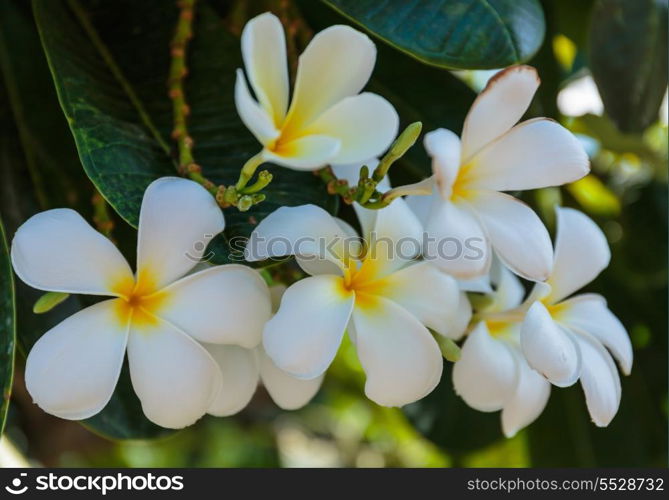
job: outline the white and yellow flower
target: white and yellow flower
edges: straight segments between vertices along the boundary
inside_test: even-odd
[[[292,99],[289,106],[289,82],[284,31],[277,17],[268,12],[249,21],[243,30],[241,43],[246,74],[257,99],[252,98],[242,70],[238,70],[235,92],[236,107],[243,122],[263,146],[262,160],[299,170],[311,170],[332,163],[356,163],[381,153],[389,146],[397,133],[399,120],[396,112],[389,102],[374,93],[359,93],[370,78],[376,59],[376,47],[367,36],[349,27],[340,25],[332,26],[316,35],[300,57]]]
[[[495,75],[474,102],[466,118],[461,139],[450,131],[441,128],[426,135],[425,146],[431,158],[435,184],[434,195],[427,197],[410,197],[409,202],[416,212],[424,217],[426,231],[430,238],[425,250],[427,256],[443,269],[457,277],[467,279],[487,273],[491,262],[491,247],[514,273],[532,280],[544,280],[551,271],[552,249],[549,235],[537,215],[527,205],[502,191],[514,191],[561,185],[582,178],[590,170],[587,155],[575,137],[556,122],[545,118],[533,119],[516,124],[526,111],[539,84],[539,79],[533,67],[517,66],[502,71]]]
[[[508,438],[537,418],[543,410],[550,394],[550,383],[528,365],[520,349],[520,327],[525,310],[516,311],[521,305],[525,292],[523,285],[509,270],[497,262],[491,269],[491,280],[496,289],[489,297],[489,302],[480,314],[486,319],[475,324],[462,347],[460,359],[454,364],[452,377],[455,390],[469,406],[477,410],[487,412],[502,410],[501,417],[503,432]]]
[[[247,406],[256,391],[259,382],[263,385],[274,402],[281,408],[287,410],[295,410],[307,404],[319,390],[324,376],[308,380],[296,378],[278,368],[266,354],[261,344],[252,350],[238,346],[217,344],[204,344],[206,348],[219,365],[222,376],[222,388],[207,412],[215,416],[229,416],[237,413]],[[285,289],[284,285],[275,285],[270,289],[273,310],[276,311]]]
[[[604,298],[595,294],[570,295],[594,279],[608,265],[610,254],[606,240],[600,229],[585,215],[573,209],[561,208],[557,210],[558,227],[553,270],[546,283],[538,283],[523,303],[524,287],[508,270],[493,268],[496,291],[491,304],[478,314],[482,319],[470,333],[463,347],[461,359],[454,365],[453,380],[456,392],[472,407],[481,411],[502,411],[502,425],[505,435],[511,436],[537,418],[543,410],[550,394],[550,383],[564,388],[580,380],[592,420],[598,426],[607,426],[618,411],[621,393],[619,375],[611,356],[617,359],[624,374],[630,374],[633,358],[632,347],[625,328],[607,307]]]
[[[605,236],[596,224],[581,212],[565,208],[557,211],[558,228],[553,271],[545,284],[537,283],[530,296],[531,303],[521,328],[521,346],[528,363],[554,385],[562,387],[570,385],[580,380],[592,420],[598,426],[603,427],[608,425],[618,411],[621,395],[620,379],[612,355],[626,376],[631,372],[633,357],[632,345],[625,328],[615,315],[608,309],[606,301],[601,295],[592,293],[570,296],[593,280],[610,262],[610,252]]]
[[[192,181],[175,178],[161,178],[146,189],[140,212],[137,252],[137,272],[133,274],[129,265],[114,245],[94,229],[74,210],[54,209],[34,215],[18,229],[12,242],[11,257],[16,274],[27,284],[41,290],[113,297],[79,311],[44,334],[33,346],[26,361],[26,386],[35,403],[48,413],[67,419],[80,420],[94,415],[103,409],[112,396],[127,352],[132,384],[147,418],[164,427],[180,428],[193,423],[206,413],[221,389],[221,375],[217,363],[199,342],[234,344],[251,349],[259,343],[263,327],[271,312],[268,287],[256,272],[242,265],[218,266],[186,276],[202,256],[207,242],[224,229],[224,218],[215,201],[205,189]]]
[[[412,260],[420,254],[421,224],[402,200],[396,200],[389,207],[375,212],[374,216],[362,221],[365,240],[362,253],[347,252],[345,242],[350,240],[353,229],[314,205],[280,208],[263,220],[252,234],[246,252],[247,260],[257,260],[294,254],[298,262],[312,276],[296,282],[286,290],[277,313],[265,326],[263,340],[265,351],[278,367],[298,378],[311,379],[321,376],[334,359],[346,329],[357,350],[358,356],[367,377],[365,392],[370,399],[384,406],[401,406],[417,400],[432,391],[440,379],[443,364],[439,347],[427,328],[448,336],[460,296],[456,280],[426,262]]]

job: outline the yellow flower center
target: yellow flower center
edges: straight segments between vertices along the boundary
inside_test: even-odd
[[[351,260],[345,267],[344,274],[342,281],[342,294],[349,297],[350,293],[355,293],[355,301],[357,307],[370,308],[378,304],[377,297],[382,296],[385,287],[387,283],[388,278],[378,278],[380,262],[378,259],[370,258],[365,258],[360,267],[356,267],[355,261]]]
[[[473,163],[471,162],[463,165],[459,168],[456,178],[452,184],[451,193],[451,200],[459,198],[466,198],[471,193],[471,189],[468,186],[472,179]]]
[[[115,302],[115,311],[117,319],[123,325],[131,322],[134,327],[140,326],[155,326],[158,321],[156,315],[166,304],[169,294],[161,290],[158,290],[156,285],[157,281],[154,274],[147,270],[142,270],[136,279],[124,278],[119,279],[111,289],[120,296]]]

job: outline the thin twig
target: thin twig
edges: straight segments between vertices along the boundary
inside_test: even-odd
[[[200,184],[214,196],[221,207],[235,206],[241,211],[246,211],[252,206],[264,200],[266,195],[257,193],[273,179],[270,173],[265,171],[261,172],[258,181],[247,188],[246,185],[253,175],[258,165],[263,162],[258,154],[249,160],[240,173],[240,180],[233,186],[218,185],[208,179],[203,175],[201,166],[196,163],[193,153],[194,141],[189,133],[187,120],[190,113],[190,108],[187,102],[184,87],[184,81],[188,74],[187,59],[188,45],[193,36],[193,22],[195,15],[196,0],[180,0],[178,4],[180,11],[174,35],[170,47],[171,61],[168,80],[168,93],[173,105],[173,125],[172,138],[176,141],[178,156],[178,169],[179,173]]]

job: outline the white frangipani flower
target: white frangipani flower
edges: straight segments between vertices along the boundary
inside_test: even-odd
[[[427,256],[443,269],[459,278],[467,279],[487,273],[491,262],[491,247],[514,273],[532,280],[544,280],[551,271],[552,249],[549,235],[537,215],[526,204],[501,191],[514,191],[561,185],[582,178],[589,170],[588,158],[579,142],[571,133],[554,121],[544,118],[533,119],[516,124],[527,109],[539,84],[539,79],[533,67],[517,66],[502,71],[495,75],[474,102],[466,118],[461,139],[449,130],[439,129],[425,135],[425,146],[432,159],[435,187],[433,195],[409,197],[409,203],[424,219],[428,240],[425,251]]]
[[[311,276],[291,285],[284,294],[278,312],[265,326],[263,338],[264,349],[277,366],[298,378],[311,379],[323,374],[334,358],[347,328],[367,377],[365,392],[370,399],[384,406],[401,406],[417,400],[432,391],[440,379],[443,364],[439,347],[427,328],[447,336],[459,299],[457,281],[426,262],[417,262],[412,259],[419,254],[422,230],[419,222],[402,200],[395,200],[390,206],[378,211],[364,223],[365,245],[361,256],[347,252],[345,243],[352,230],[317,206],[282,207],[263,220],[252,234],[245,254],[249,261],[293,254]]]
[[[247,349],[240,346],[205,344],[206,348],[219,365],[222,375],[222,384],[221,389],[207,412],[216,416],[228,416],[237,413],[247,406],[254,394],[260,381],[272,399],[281,409],[292,410],[300,408],[308,403],[318,391],[323,380],[323,376],[308,380],[296,378],[278,368],[266,354],[261,344],[253,349]],[[280,300],[286,288],[282,285],[274,285],[270,290],[274,312],[278,309]]]
[[[490,301],[479,314],[486,319],[477,323],[468,336],[462,348],[460,358],[453,367],[453,380],[455,391],[474,409],[487,412],[502,410],[501,416],[503,433],[511,438],[516,432],[536,419],[544,409],[550,394],[550,383],[529,366],[522,353],[520,346],[520,323],[523,317],[522,313],[509,314],[521,305],[525,292],[521,283],[507,268],[496,262],[491,269],[491,279],[496,289],[489,297]]]
[[[113,394],[127,350],[132,384],[147,418],[163,427],[180,428],[191,424],[205,414],[220,388],[221,376],[216,362],[198,342],[237,344],[250,349],[259,343],[263,327],[271,312],[268,288],[258,273],[242,265],[218,266],[186,276],[202,256],[207,242],[224,229],[224,218],[213,197],[196,182],[175,178],[161,178],[146,189],[140,212],[137,252],[137,272],[133,274],[127,262],[111,242],[95,230],[74,210],[54,209],[34,215],[18,229],[12,242],[11,257],[16,274],[30,286],[43,290],[114,297],[81,310],[47,332],[35,343],[26,360],[26,386],[35,403],[47,412],[62,418],[76,420],[88,418],[102,410]]]
[[[332,163],[356,163],[381,153],[389,146],[397,133],[399,121],[396,111],[388,101],[376,94],[360,92],[370,78],[376,59],[376,46],[367,36],[349,27],[341,25],[331,26],[315,36],[300,57],[292,99],[289,107],[289,82],[284,31],[277,17],[268,12],[249,21],[243,30],[241,43],[246,74],[257,99],[251,96],[242,70],[238,70],[235,92],[236,107],[243,122],[263,146],[262,160],[299,170],[311,170]]]
[[[621,395],[620,378],[612,357],[616,358],[623,373],[627,375],[631,372],[633,357],[632,345],[624,326],[608,308],[604,297],[592,293],[570,296],[595,278],[610,262],[610,252],[605,236],[596,224],[584,214],[573,209],[561,208],[557,210],[557,231],[553,272],[545,283],[537,283],[530,296],[531,305],[524,319],[521,331],[521,343],[523,352],[530,365],[555,385],[562,387],[570,385],[580,380],[592,420],[598,426],[603,427],[608,425],[618,411]]]
[[[550,383],[564,388],[580,380],[585,394],[587,406],[593,422],[599,427],[608,425],[617,412],[621,394],[619,375],[611,356],[617,359],[624,374],[630,374],[633,358],[632,347],[625,328],[607,307],[604,298],[595,294],[585,294],[567,297],[594,279],[608,265],[610,254],[606,240],[600,229],[587,216],[573,209],[559,208],[557,212],[558,227],[553,270],[546,283],[538,283],[523,303],[524,288],[511,273],[503,269],[492,271],[500,273],[492,303],[478,314],[482,320],[469,335],[463,347],[461,359],[455,364],[453,376],[455,389],[471,407],[483,411],[502,410],[502,424],[505,435],[511,436],[538,417],[544,408],[550,392]]]

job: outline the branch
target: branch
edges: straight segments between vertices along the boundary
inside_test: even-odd
[[[218,204],[223,208],[235,205],[240,211],[245,211],[265,199],[265,195],[256,193],[271,182],[272,176],[264,170],[256,183],[247,188],[246,184],[250,179],[259,163],[255,157],[248,161],[242,170],[239,181],[236,186],[217,185],[203,175],[201,166],[196,163],[193,153],[194,141],[188,131],[187,119],[190,113],[190,108],[187,102],[184,87],[184,81],[188,74],[186,57],[189,43],[193,36],[193,22],[195,14],[195,8],[197,0],[180,0],[178,4],[180,11],[174,35],[171,44],[171,61],[168,80],[168,94],[172,101],[174,126],[171,137],[176,141],[178,153],[178,172],[201,185],[214,196]],[[249,164],[254,164],[254,168],[249,172]]]
[[[346,180],[338,179],[330,167],[323,168],[314,172],[326,183],[329,194],[338,194],[346,204],[358,203],[365,208],[374,209],[380,209],[389,205],[395,198],[408,194],[426,195],[431,193],[431,187],[424,181],[408,186],[393,189],[384,194],[377,190],[378,184],[384,179],[393,163],[400,158],[414,145],[420,134],[422,127],[421,122],[414,122],[407,127],[394,142],[371,174],[367,165],[363,165],[360,170],[358,185],[351,187]]]

